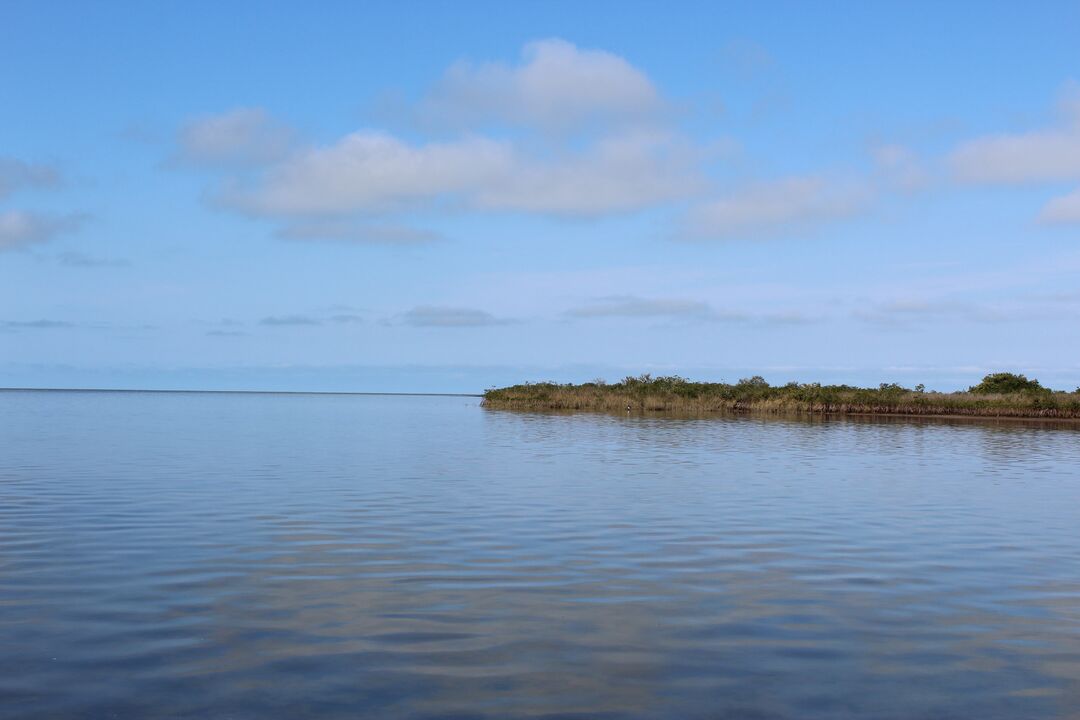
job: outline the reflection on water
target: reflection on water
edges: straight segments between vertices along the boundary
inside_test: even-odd
[[[751,418],[683,419],[489,412],[470,399],[256,395],[47,393],[0,393],[0,717],[399,718],[743,718],[1075,717],[1080,699],[1080,437],[1077,426],[926,421],[810,421]]]

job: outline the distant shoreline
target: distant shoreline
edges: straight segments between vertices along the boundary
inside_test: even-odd
[[[1031,388],[1012,392],[988,392],[977,386],[968,391],[945,393],[905,388],[895,384],[884,384],[877,388],[861,388],[843,385],[795,384],[771,387],[760,378],[743,380],[736,384],[691,382],[682,378],[654,378],[642,376],[613,384],[598,382],[581,384],[531,383],[490,390],[483,395],[482,406],[491,409],[549,411],[586,411],[649,414],[803,414],[827,416],[870,416],[1055,420],[1080,420],[1080,392],[1054,392],[1020,376]]]
[[[0,392],[55,392],[78,393],[150,393],[173,394],[241,394],[264,395],[336,395],[359,396],[400,396],[423,397],[463,397],[480,398],[484,396],[479,393],[396,392],[317,391],[257,390],[214,390],[192,389],[147,389],[125,388],[40,388],[2,387]]]

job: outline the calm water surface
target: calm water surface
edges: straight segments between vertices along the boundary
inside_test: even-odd
[[[1080,718],[1080,432],[1077,428],[937,422],[794,421],[738,418],[687,420],[587,415],[534,415],[484,411],[475,399],[203,394],[0,392],[0,717],[20,718]]]

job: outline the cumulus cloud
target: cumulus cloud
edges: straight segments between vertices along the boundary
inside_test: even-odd
[[[508,142],[475,137],[451,142],[414,145],[384,133],[364,131],[351,134],[334,145],[298,153],[270,170],[252,185],[235,184],[218,195],[220,204],[254,215],[332,217],[354,214],[382,214],[439,202],[485,210],[512,211],[567,216],[590,216],[635,210],[693,193],[702,185],[694,167],[695,152],[667,133],[635,131],[606,138],[580,152],[545,158],[526,156]],[[337,218],[331,222],[290,224],[280,231],[285,238],[306,239],[317,237],[403,242],[420,240],[422,236],[375,226],[352,229]]]
[[[210,196],[219,207],[281,222],[277,236],[294,240],[341,240],[366,243],[405,244],[435,240],[435,234],[385,221],[387,216],[418,210],[472,210],[586,217],[634,211],[695,194],[703,184],[699,164],[710,152],[660,129],[663,103],[648,76],[613,53],[579,48],[563,40],[543,40],[526,45],[520,63],[454,64],[421,104],[424,110],[459,120],[471,134],[439,141],[419,141],[372,129],[360,129],[326,145],[301,146],[290,132],[261,108],[241,108],[191,121],[179,133],[177,156],[185,162],[217,167],[223,177]],[[536,132],[572,128],[598,130],[572,142],[537,138]],[[521,131],[510,138],[481,135],[491,122],[512,124]]]
[[[87,216],[80,214],[52,215],[13,210],[0,213],[0,251],[17,249],[49,241],[59,235],[77,230],[85,223]]]
[[[647,76],[618,55],[599,50],[581,49],[561,39],[548,39],[529,43],[524,47],[521,64],[512,66],[502,63],[473,64],[459,61],[449,69],[424,103],[425,115],[465,126],[494,121],[550,130],[561,131],[591,123],[641,119],[657,113],[663,106],[658,92]]]
[[[1037,131],[1023,134],[989,136],[969,141],[955,150],[949,160],[955,174],[963,183],[1012,184],[1037,183],[1080,179],[1080,126],[1070,129]]]
[[[1060,102],[1062,121],[1058,126],[1024,133],[986,135],[966,142],[955,149],[949,158],[949,162],[956,177],[963,182],[991,184],[1020,184],[1080,180],[1080,85],[1069,83]]]
[[[1058,183],[1080,180],[1080,84],[1071,82],[1066,84],[1059,101],[1060,121],[1056,126],[1022,133],[988,135],[965,142],[955,149],[948,160],[957,179],[966,183],[1013,185]],[[1049,224],[1080,223],[1080,188],[1070,193],[1051,199],[1038,214],[1039,222]]]
[[[751,186],[693,208],[686,217],[685,230],[688,237],[726,239],[766,237],[801,231],[824,222],[846,218],[864,209],[872,198],[874,189],[863,183],[830,181],[822,177],[796,177]]]
[[[41,164],[30,164],[11,157],[0,157],[0,200],[19,190],[31,188],[54,188],[59,186],[62,182],[61,174],[55,167]]]
[[[470,138],[453,142],[412,145],[382,132],[360,131],[349,135],[333,145],[300,153],[269,170],[256,188],[231,187],[219,197],[225,205],[258,215],[319,215],[361,212],[384,212],[405,206],[409,202],[470,191],[505,177],[513,166],[513,151],[507,143],[483,138]]]
[[[629,213],[685,201],[700,202],[683,216],[682,235],[694,238],[767,237],[850,216],[865,208],[880,189],[912,190],[926,180],[919,159],[903,146],[886,146],[874,150],[878,174],[856,181],[822,177],[795,177],[746,186],[708,201],[702,199],[709,190],[704,164],[717,156],[715,148],[686,139],[668,124],[660,94],[646,75],[616,54],[578,48],[563,40],[544,40],[528,44],[519,63],[455,64],[420,105],[464,122],[471,134],[435,141],[417,140],[366,128],[324,145],[299,145],[261,109],[245,108],[191,122],[181,135],[181,155],[213,164],[236,159],[261,162],[256,166],[226,168],[211,196],[218,207],[279,223],[274,234],[283,239],[407,245],[439,239],[436,233],[403,225],[399,218],[406,213],[462,211],[517,213],[569,218],[590,218]],[[512,132],[485,137],[492,121],[513,125]],[[580,135],[542,135],[549,130],[588,129]]]
[[[515,321],[504,318],[499,318],[482,310],[466,308],[424,305],[415,307],[399,316],[398,320],[403,324],[415,327],[435,327],[454,328],[492,326],[509,324]]]
[[[1055,198],[1049,201],[1040,212],[1039,221],[1048,224],[1063,224],[1080,223],[1080,187],[1070,193]]]
[[[667,133],[630,132],[603,139],[581,154],[548,161],[518,159],[513,171],[499,181],[478,189],[473,201],[478,208],[570,216],[591,216],[637,210],[666,201],[686,197],[700,190],[704,184],[694,167],[697,156],[693,150]]]
[[[179,160],[190,164],[236,166],[264,164],[282,159],[290,150],[294,140],[293,132],[283,125],[274,121],[263,108],[237,108],[220,114],[202,116],[189,122],[180,129],[178,140]]]

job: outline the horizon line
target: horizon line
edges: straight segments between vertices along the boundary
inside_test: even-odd
[[[250,390],[228,389],[152,389],[130,388],[82,388],[0,387],[0,392],[75,392],[98,393],[175,393],[212,394],[274,394],[297,395],[344,395],[377,396],[483,397],[483,393],[419,392],[316,391],[300,390]]]

